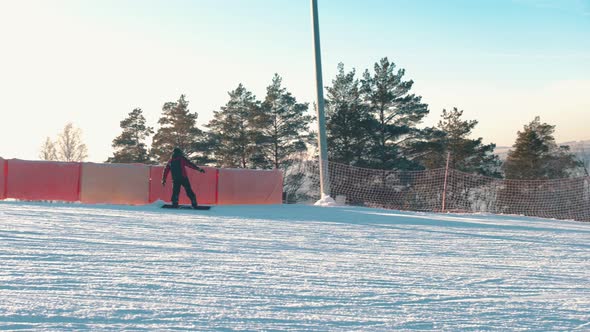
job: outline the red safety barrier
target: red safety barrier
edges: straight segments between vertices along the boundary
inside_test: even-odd
[[[148,204],[149,194],[149,166],[140,164],[105,164],[83,163],[81,174],[81,189],[80,200],[84,203],[134,204],[135,205]]]
[[[270,170],[266,171],[260,170],[234,169],[220,169],[218,182],[218,204],[223,205],[246,204],[282,204],[282,192],[283,188],[282,179],[282,172],[278,170]]]
[[[205,170],[205,174],[192,169],[186,168],[187,174],[191,183],[191,186],[196,195],[198,203],[206,205],[217,204],[216,198],[217,186],[217,169],[212,167],[201,167]],[[162,186],[161,182],[164,166],[152,166],[150,169],[150,177],[149,200],[150,203],[160,200],[167,202],[171,202],[172,188],[172,183],[171,174],[168,175],[166,186]],[[179,199],[179,204],[190,204],[190,201],[186,195],[185,191],[182,187]]]
[[[26,200],[46,200],[69,201],[79,201],[79,193],[80,163],[73,163],[42,161],[28,161],[13,159],[5,161],[4,169],[5,175],[5,197]]]
[[[6,168],[7,164],[5,160],[1,158],[0,159],[0,199],[2,199],[6,198],[6,179],[7,175]]]
[[[158,200],[170,202],[173,182],[170,176],[165,187],[160,184],[164,166],[151,166],[140,164],[115,164],[73,163],[42,161],[7,160],[0,158],[0,199],[11,198],[23,200],[70,201],[80,201],[84,203],[125,204],[139,205],[152,203]],[[199,204],[214,205],[247,204],[280,204],[282,200],[282,173],[276,170],[218,169],[204,166],[205,174],[187,168],[188,175]],[[178,199],[181,204],[191,203],[182,188]]]

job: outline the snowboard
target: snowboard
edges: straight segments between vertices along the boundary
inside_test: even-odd
[[[176,207],[174,207],[170,204],[166,204],[161,206],[163,207],[161,208],[178,209],[187,209],[204,210],[208,210],[212,207],[210,206],[206,206],[200,205],[195,208],[189,205],[180,205]]]

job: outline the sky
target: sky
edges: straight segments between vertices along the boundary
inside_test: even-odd
[[[157,129],[162,105],[185,94],[191,111],[199,113],[198,126],[203,127],[228,99],[227,93],[242,83],[259,98],[263,98],[274,73],[281,75],[285,86],[299,101],[312,103],[315,99],[315,87],[310,0],[0,0],[0,158],[38,159],[41,146],[47,137],[55,138],[68,121],[81,129],[89,152],[88,161],[102,162],[112,155],[112,141],[121,131],[119,124],[134,108],[141,107],[149,124]],[[590,139],[590,0],[354,0],[319,0],[319,12],[324,86],[330,85],[341,61],[347,70],[355,69],[360,74],[385,56],[405,71],[405,79],[414,81],[413,91],[429,105],[430,112],[421,126],[436,125],[443,109],[458,108],[464,110],[464,118],[479,121],[472,135],[500,146],[512,146],[519,130],[538,115],[543,121],[556,126],[555,138],[560,142]]]

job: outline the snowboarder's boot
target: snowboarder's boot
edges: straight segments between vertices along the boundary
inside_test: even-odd
[[[197,198],[193,198],[192,200],[191,198],[191,203],[192,207],[196,209],[198,206],[196,199]]]
[[[172,208],[178,208],[179,206],[178,202],[172,202]]]

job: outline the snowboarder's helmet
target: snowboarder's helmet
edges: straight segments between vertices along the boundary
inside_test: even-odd
[[[176,147],[173,150],[173,155],[179,156],[177,155],[183,155],[183,151],[180,148]]]

